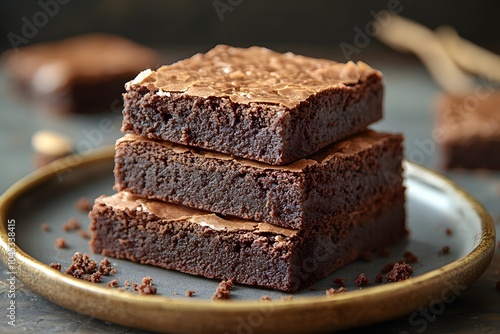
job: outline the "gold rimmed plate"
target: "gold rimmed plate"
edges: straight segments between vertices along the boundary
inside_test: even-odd
[[[453,299],[484,272],[492,259],[495,245],[494,223],[484,208],[469,195],[444,177],[409,162],[405,161],[409,238],[389,248],[389,256],[374,256],[371,261],[359,261],[351,264],[290,298],[282,292],[237,285],[232,291],[231,300],[214,302],[209,299],[219,282],[122,260],[111,259],[118,272],[113,276],[105,277],[103,283],[91,283],[70,277],[49,267],[51,262],[58,262],[67,268],[74,252],[90,253],[87,240],[74,232],[64,232],[61,227],[70,217],[76,217],[85,228],[89,223],[86,214],[75,210],[75,202],[82,196],[90,198],[113,193],[113,148],[105,148],[85,156],[72,156],[49,165],[20,180],[0,197],[0,255],[3,262],[25,285],[56,304],[89,316],[122,325],[154,331],[176,333],[210,332],[229,333],[237,332],[292,333],[331,331],[386,320],[410,313],[420,308]],[[400,260],[407,249],[419,257],[419,262],[413,264],[414,273],[411,279],[402,282],[378,284],[374,282],[374,277],[385,264]],[[138,282],[145,276],[152,277],[160,295],[146,296],[106,287],[106,282],[116,278],[122,288],[125,281]],[[326,297],[325,290],[335,286],[333,278],[344,278],[349,292]],[[361,290],[354,285],[354,278],[363,271],[372,281]],[[60,249],[55,246],[55,239],[62,237],[67,241],[67,248]],[[51,230],[45,233],[40,229],[42,223],[48,224]],[[193,297],[185,297],[185,290],[197,291]],[[263,294],[271,297],[272,301],[259,301]],[[100,260],[103,256],[91,254],[92,259]],[[448,247],[449,252],[443,252],[443,247]]]

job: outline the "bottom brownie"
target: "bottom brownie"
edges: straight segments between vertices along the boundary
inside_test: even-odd
[[[318,226],[312,229],[298,231],[267,224],[220,216],[207,212],[168,203],[148,200],[123,192],[107,197],[99,197],[90,213],[92,238],[90,245],[93,252],[117,258],[121,258],[215,279],[232,279],[237,283],[260,286],[292,292],[297,291],[328,275],[333,271],[355,260],[361,255],[384,248],[389,244],[403,238],[407,233],[405,226],[404,191],[398,191],[375,203],[368,203],[348,215],[340,216],[331,223]]]

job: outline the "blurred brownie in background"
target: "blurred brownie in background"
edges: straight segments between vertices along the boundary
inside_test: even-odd
[[[500,169],[500,91],[493,92],[484,87],[483,91],[459,96],[444,95],[439,97],[437,105],[437,127],[435,131],[436,142],[441,143],[443,167],[447,169],[455,168],[472,169]]]
[[[68,38],[63,40],[23,47],[16,50],[6,51],[2,56],[3,67],[11,80],[20,91],[33,99],[36,103],[57,113],[77,113],[97,111],[109,111],[114,104],[121,105],[121,95],[124,90],[124,84],[135,77],[139,71],[149,68],[154,68],[158,61],[158,55],[156,51],[119,36],[97,33]]]

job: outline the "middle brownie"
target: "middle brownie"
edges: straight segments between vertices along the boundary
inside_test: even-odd
[[[400,135],[375,132],[368,130],[331,145],[315,154],[285,166],[274,166],[218,153],[191,148],[163,141],[155,141],[133,135],[126,135],[116,142],[115,169],[116,190],[127,191],[139,196],[179,204],[220,214],[269,223],[280,226],[299,229],[330,221],[333,216],[352,211],[364,203],[378,199],[389,193],[394,193],[402,190],[402,139]]]

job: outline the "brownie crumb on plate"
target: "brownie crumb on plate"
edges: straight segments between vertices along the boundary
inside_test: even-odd
[[[90,237],[91,237],[89,232],[84,230],[79,230],[78,233],[79,236],[85,239],[90,239]]]
[[[419,261],[419,259],[415,254],[410,251],[406,251],[404,254],[404,261],[407,263],[415,263]]]
[[[395,264],[394,262],[390,262],[385,265],[380,269],[380,273],[385,274],[392,270]]]
[[[272,299],[270,296],[266,295],[262,295],[260,298],[261,301],[271,301]]]
[[[230,297],[230,290],[233,286],[233,279],[228,279],[230,280],[225,280],[221,281],[216,289],[215,293],[211,296],[212,300],[227,299],[231,298]]]
[[[62,267],[63,266],[59,263],[51,263],[49,266],[52,268],[60,271]]]
[[[383,275],[379,273],[380,274],[377,274],[374,281],[376,282],[374,283],[382,283],[383,281]]]
[[[99,266],[99,271],[104,275],[109,275],[110,273],[115,274],[117,269],[112,266],[110,261],[105,257],[105,258],[100,261]]]
[[[55,240],[55,246],[58,248],[66,248],[67,246],[67,244],[64,238],[60,237]]]
[[[75,208],[80,211],[82,212],[86,212],[90,211],[91,207],[91,201],[86,197],[80,197],[75,203]]]
[[[360,273],[355,280],[355,284],[359,287],[361,287],[367,285],[369,282],[369,280],[364,273]]]
[[[450,228],[446,228],[445,230],[445,234],[448,236],[452,236],[453,232],[454,231]]]
[[[81,226],[78,220],[74,217],[71,217],[64,225],[63,223],[62,229],[67,232],[69,231],[78,230],[82,227]]]
[[[333,280],[333,284],[334,283],[340,287],[344,287],[345,286],[345,282],[343,278],[337,278]]]
[[[193,290],[187,290],[185,293],[186,296],[189,297],[193,297],[191,296],[195,295],[196,292]]]
[[[440,252],[440,255],[447,254],[450,252],[450,247],[448,246],[443,246],[443,247]]]
[[[409,265],[404,262],[402,263],[395,263],[391,271],[390,271],[386,274],[386,278],[388,282],[396,282],[403,281],[410,278],[413,273],[413,268]]]
[[[156,295],[157,291],[156,286],[155,288],[152,284],[153,281],[151,277],[147,276],[142,279],[142,283],[140,284],[134,283],[134,290],[136,290],[139,294],[144,295]]]
[[[41,230],[44,232],[48,232],[50,231],[50,227],[49,224],[46,223],[42,223],[41,226]]]
[[[119,284],[117,279],[115,279],[107,283],[107,287],[115,287],[119,285],[117,284]]]
[[[326,295],[331,295],[347,292],[347,289],[343,287],[341,287],[337,289],[333,288],[331,288],[327,290],[326,291]]]

